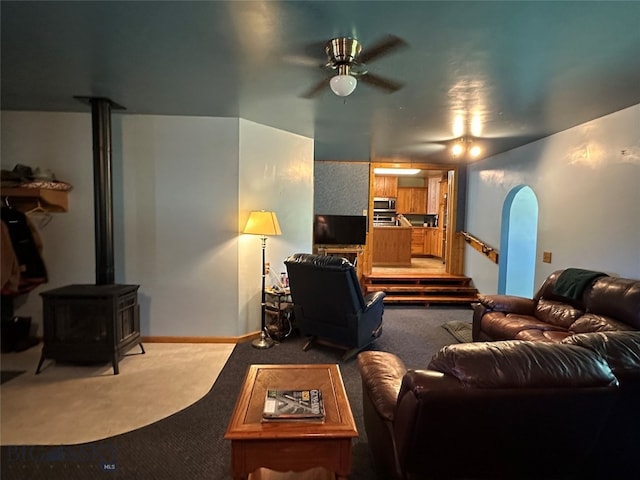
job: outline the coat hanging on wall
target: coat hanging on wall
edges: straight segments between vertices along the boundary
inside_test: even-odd
[[[42,243],[39,234],[25,214],[15,209],[3,206],[1,210],[2,225],[1,246],[2,265],[1,280],[2,284],[1,291],[2,295],[17,296],[28,292],[48,281],[47,271],[41,255]]]
[[[8,206],[3,206],[1,210],[1,232],[0,239],[1,261],[1,336],[1,352],[22,351],[35,345],[39,342],[38,338],[31,334],[31,317],[14,316],[14,297],[27,293],[43,283],[47,283],[47,272],[41,256],[42,246],[39,234],[25,214]]]

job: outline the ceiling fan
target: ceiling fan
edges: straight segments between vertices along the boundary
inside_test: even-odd
[[[452,127],[452,136],[442,136],[425,141],[421,141],[402,148],[402,153],[420,154],[427,155],[448,151],[449,160],[474,160],[479,158],[483,154],[484,146],[488,137],[483,134],[483,125],[486,121],[487,114],[483,114],[476,109],[474,113],[469,113],[465,110],[456,113]]]
[[[328,86],[338,96],[348,96],[354,91],[357,85],[357,78],[370,85],[392,93],[403,87],[401,83],[379,76],[362,69],[367,63],[386,55],[397,49],[407,45],[405,41],[393,35],[388,35],[368,49],[364,49],[362,45],[357,39],[346,37],[332,38],[324,47],[327,58],[327,62],[319,66],[322,68],[337,71],[336,75],[323,79],[300,96],[304,98],[311,98],[317,95]]]
[[[424,155],[431,155],[440,153],[447,151],[446,155],[448,159],[453,161],[460,160],[475,160],[484,152],[482,137],[475,137],[471,135],[459,135],[461,136],[437,140],[433,140],[415,143],[401,148],[398,152],[403,154]]]

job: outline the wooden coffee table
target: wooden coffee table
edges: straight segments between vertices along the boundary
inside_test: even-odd
[[[281,472],[294,471],[298,472],[316,467],[322,467],[335,474],[337,479],[347,479],[351,469],[351,442],[358,434],[338,365],[332,364],[312,364],[308,365],[251,365],[248,370],[224,438],[232,441],[232,475],[235,480],[247,479],[251,473],[262,467]],[[261,422],[262,411],[267,388],[296,389],[321,388],[325,410],[325,422]]]

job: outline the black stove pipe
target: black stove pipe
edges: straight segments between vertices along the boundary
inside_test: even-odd
[[[93,97],[91,101],[92,114],[93,150],[95,237],[95,249],[96,281],[97,285],[113,284],[115,280],[114,263],[113,218],[112,190],[111,151],[111,106],[108,100]]]
[[[92,117],[93,163],[94,181],[95,249],[96,285],[109,285],[115,283],[115,268],[113,230],[112,168],[111,161],[111,108],[122,109],[124,108],[105,97],[75,97],[80,100],[91,105]]]

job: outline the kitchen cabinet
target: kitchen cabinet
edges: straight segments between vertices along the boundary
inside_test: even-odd
[[[372,262],[373,266],[386,266],[411,267],[411,241],[412,227],[388,226],[390,227],[373,227],[373,234]]]
[[[411,192],[411,188],[399,188],[398,191],[396,207],[396,211],[403,214],[410,213],[409,211],[412,203]]]
[[[438,214],[440,205],[440,184],[441,180],[440,177],[429,177],[428,182],[427,214]]]
[[[394,198],[398,196],[398,176],[379,176],[374,176],[374,181],[373,196],[376,197],[394,197]]]
[[[412,227],[411,242],[411,255],[420,255],[442,257],[442,229],[434,227]]]
[[[421,187],[399,187],[398,190],[396,209],[398,213],[407,214],[426,214],[427,194],[427,188]]]
[[[411,242],[411,255],[423,255],[425,248],[425,228],[419,227],[412,227]]]
[[[437,257],[442,257],[442,230],[438,228],[426,228],[424,250],[426,255],[436,256]]]

